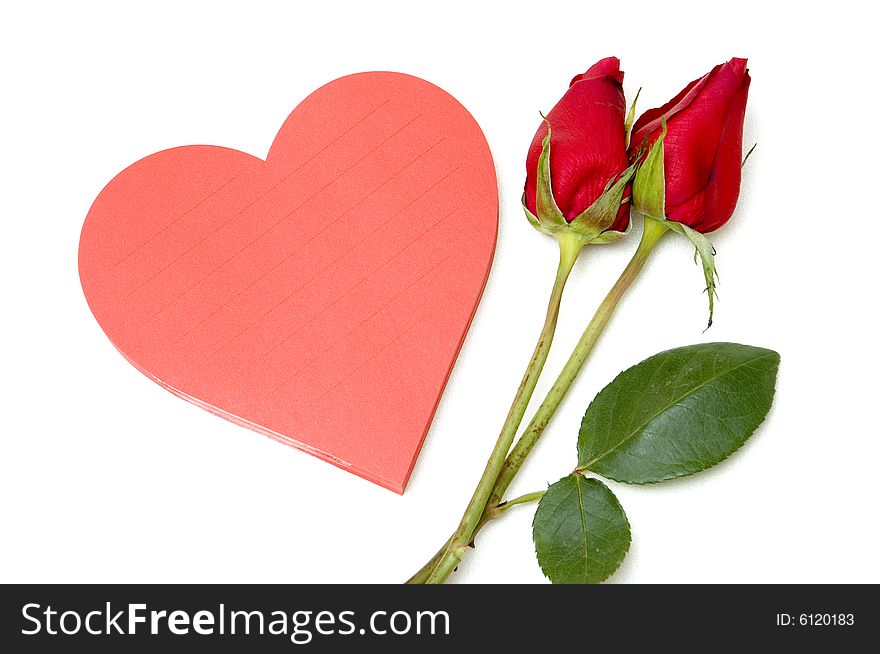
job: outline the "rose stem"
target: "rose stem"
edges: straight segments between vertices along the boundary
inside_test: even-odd
[[[503,502],[493,508],[493,510],[484,512],[475,530],[475,534],[487,523],[502,516],[506,511],[515,506],[538,501],[544,495],[546,491],[538,491],[523,495],[505,502]],[[408,584],[424,584],[435,569],[445,553],[449,543],[449,540],[435,555],[429,562],[406,582]]]
[[[499,503],[490,511],[485,511],[482,516],[475,530],[475,534],[488,522],[497,518],[504,514],[509,509],[517,505],[538,501],[545,493],[545,491],[536,491],[538,492],[529,493],[508,501]],[[424,584],[443,556],[449,543],[449,539],[444,545],[434,556],[430,561],[406,582],[408,584]]]
[[[469,543],[515,437],[536,384],[549,352],[556,326],[564,286],[583,245],[582,239],[566,231],[557,238],[560,250],[559,263],[547,310],[545,321],[539,339],[482,476],[454,535],[448,545],[444,556],[459,559],[463,550]]]
[[[661,221],[650,219],[644,221],[645,227],[639,246],[628,264],[595,313],[550,391],[506,460],[487,505],[490,509],[499,504],[508,487],[533,449],[593,349],[619,302],[642,269],[655,245],[668,229]]]
[[[444,544],[427,563],[405,582],[408,584],[425,584],[430,576],[434,571],[446,552],[451,541],[451,537]]]
[[[505,461],[484,507],[485,511],[490,514],[497,508],[504,493],[541,436],[543,432],[595,345],[619,302],[644,266],[651,252],[668,227],[658,220],[645,220],[643,233],[639,245],[632,258],[598,308],[558,377],[524,433]],[[437,567],[425,583],[443,583],[455,568],[464,551],[459,541],[452,539],[444,552],[443,558],[436,563]],[[473,530],[468,537],[465,546],[471,541],[477,530]]]

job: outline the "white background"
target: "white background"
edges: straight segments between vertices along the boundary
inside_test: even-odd
[[[0,15],[0,264],[2,315],[0,322],[0,580],[126,582],[398,582],[417,569],[455,526],[491,448],[540,326],[556,262],[556,245],[529,227],[519,207],[525,155],[541,110],[550,110],[574,75],[606,55],[621,57],[628,100],[642,85],[641,109],[660,104],[713,65],[734,56],[749,57],[753,81],[746,119],[746,145],[759,144],[745,171],[741,201],[732,222],[713,236],[721,278],[715,326],[703,335],[707,308],[700,271],[683,239],[667,237],[624,302],[571,394],[512,490],[517,494],[541,489],[573,469],[578,419],[592,396],[621,370],[660,350],[695,342],[729,340],[778,349],[782,357],[776,402],[769,419],[746,446],[718,468],[695,477],[646,488],[612,485],[633,524],[633,547],[613,582],[879,582],[876,472],[878,462],[876,308],[876,125],[871,98],[878,62],[875,23],[849,3],[702,2],[340,3],[310,3],[39,3],[5,3]],[[276,131],[293,107],[313,89],[343,74],[372,69],[398,70],[426,78],[455,95],[480,121],[496,159],[502,204],[499,244],[488,288],[404,497],[211,415],[169,394],[131,367],[109,343],[88,310],[77,277],[77,246],[81,224],[94,197],[119,169],[156,150],[192,142],[224,145],[265,157]],[[631,239],[587,251],[568,286],[555,346],[534,399],[540,401],[589,317],[636,245],[639,222]],[[530,538],[531,508],[522,506],[484,531],[454,580],[468,582],[543,582]]]

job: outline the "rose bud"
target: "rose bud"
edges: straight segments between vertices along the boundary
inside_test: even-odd
[[[706,75],[688,84],[677,96],[661,107],[647,111],[634,123],[630,152],[631,160],[643,162],[633,182],[633,205],[643,214],[684,235],[691,240],[702,260],[710,306],[709,326],[712,324],[716,281],[713,247],[703,234],[713,231],[727,222],[733,213],[739,194],[741,179],[743,122],[750,81],[746,59],[734,58],[728,62],[717,66]]]
[[[554,337],[564,286],[576,260],[586,243],[611,241],[625,233],[629,223],[629,203],[624,201],[624,194],[635,170],[628,162],[624,117],[625,107],[622,86],[623,73],[616,58],[606,58],[573,79],[567,92],[547,116],[535,135],[527,156],[527,177],[522,202],[526,215],[535,228],[556,237],[560,250],[560,257],[541,332],[487,465],[456,532],[439,555],[412,578],[427,583],[442,583],[457,565],[462,553],[471,541],[494,485],[512,445],[547,358]]]
[[[539,230],[578,244],[578,249],[589,242],[609,242],[624,234],[629,226],[628,184],[634,171],[629,165],[626,149],[626,130],[624,125],[625,103],[622,85],[624,75],[615,56],[600,61],[571,81],[569,89],[546,117],[533,138],[526,161],[527,171],[523,205],[530,222]]]
[[[664,117],[667,129],[663,142],[665,154],[664,175],[665,204],[663,217],[683,224],[704,234],[719,228],[731,217],[739,195],[741,176],[743,123],[750,80],[745,59],[735,58],[712,69],[708,74],[686,86],[676,97],[661,107],[646,111],[636,122],[633,128],[631,155],[635,156],[639,149],[650,146],[661,136]],[[638,195],[634,200],[638,207],[642,199]]]

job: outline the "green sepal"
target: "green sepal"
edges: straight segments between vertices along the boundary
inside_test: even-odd
[[[637,92],[637,93],[630,106],[625,122],[625,146],[628,151],[631,141],[631,134],[634,121],[636,105],[641,91],[641,86]]]
[[[623,196],[627,186],[630,182],[638,169],[637,161],[623,171],[616,179],[612,178],[607,184],[602,194],[584,211],[569,223],[569,227],[580,234],[586,242],[595,243],[615,222],[620,207],[623,202]]]
[[[661,134],[651,147],[635,178],[633,185],[633,206],[643,215],[660,220],[666,219],[665,204],[664,141],[667,130],[666,122],[664,117]]]
[[[590,242],[592,244],[606,244],[614,242],[627,235],[631,232],[632,220],[628,221],[625,231],[607,230],[601,233]]]
[[[522,206],[526,216],[530,224],[537,230],[543,233],[549,234],[552,232],[549,232],[542,227],[538,219],[528,208],[526,202],[526,196],[524,192],[521,200]]]
[[[549,121],[544,117],[547,128],[547,133],[542,142],[542,150],[539,157],[536,184],[536,210],[540,225],[549,233],[551,233],[568,225],[564,215],[556,203],[552,189],[550,165],[550,153],[551,127]]]
[[[707,330],[713,322],[714,301],[717,296],[716,288],[718,275],[714,260],[715,250],[708,238],[703,234],[682,223],[666,220],[665,224],[670,228],[688,238],[695,248],[694,259],[700,258],[704,274],[709,302],[709,316]]]
[[[747,161],[754,151],[757,146],[757,141],[749,150],[743,159],[741,164],[741,168],[745,168],[744,167]]]

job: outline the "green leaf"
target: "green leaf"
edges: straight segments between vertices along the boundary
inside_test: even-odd
[[[615,480],[628,483],[652,483],[696,473],[719,463],[742,445],[766,417],[773,400],[780,356],[772,350],[731,343],[709,343],[673,349],[658,354],[623,372],[597,395],[586,411],[578,438],[579,470],[588,470]]]
[[[618,568],[629,548],[631,539],[629,523],[623,510],[613,493],[599,479],[585,478],[579,474],[571,474],[550,486],[538,504],[533,523],[533,536],[539,565],[546,576],[555,584],[571,584],[598,583],[606,579]]]

